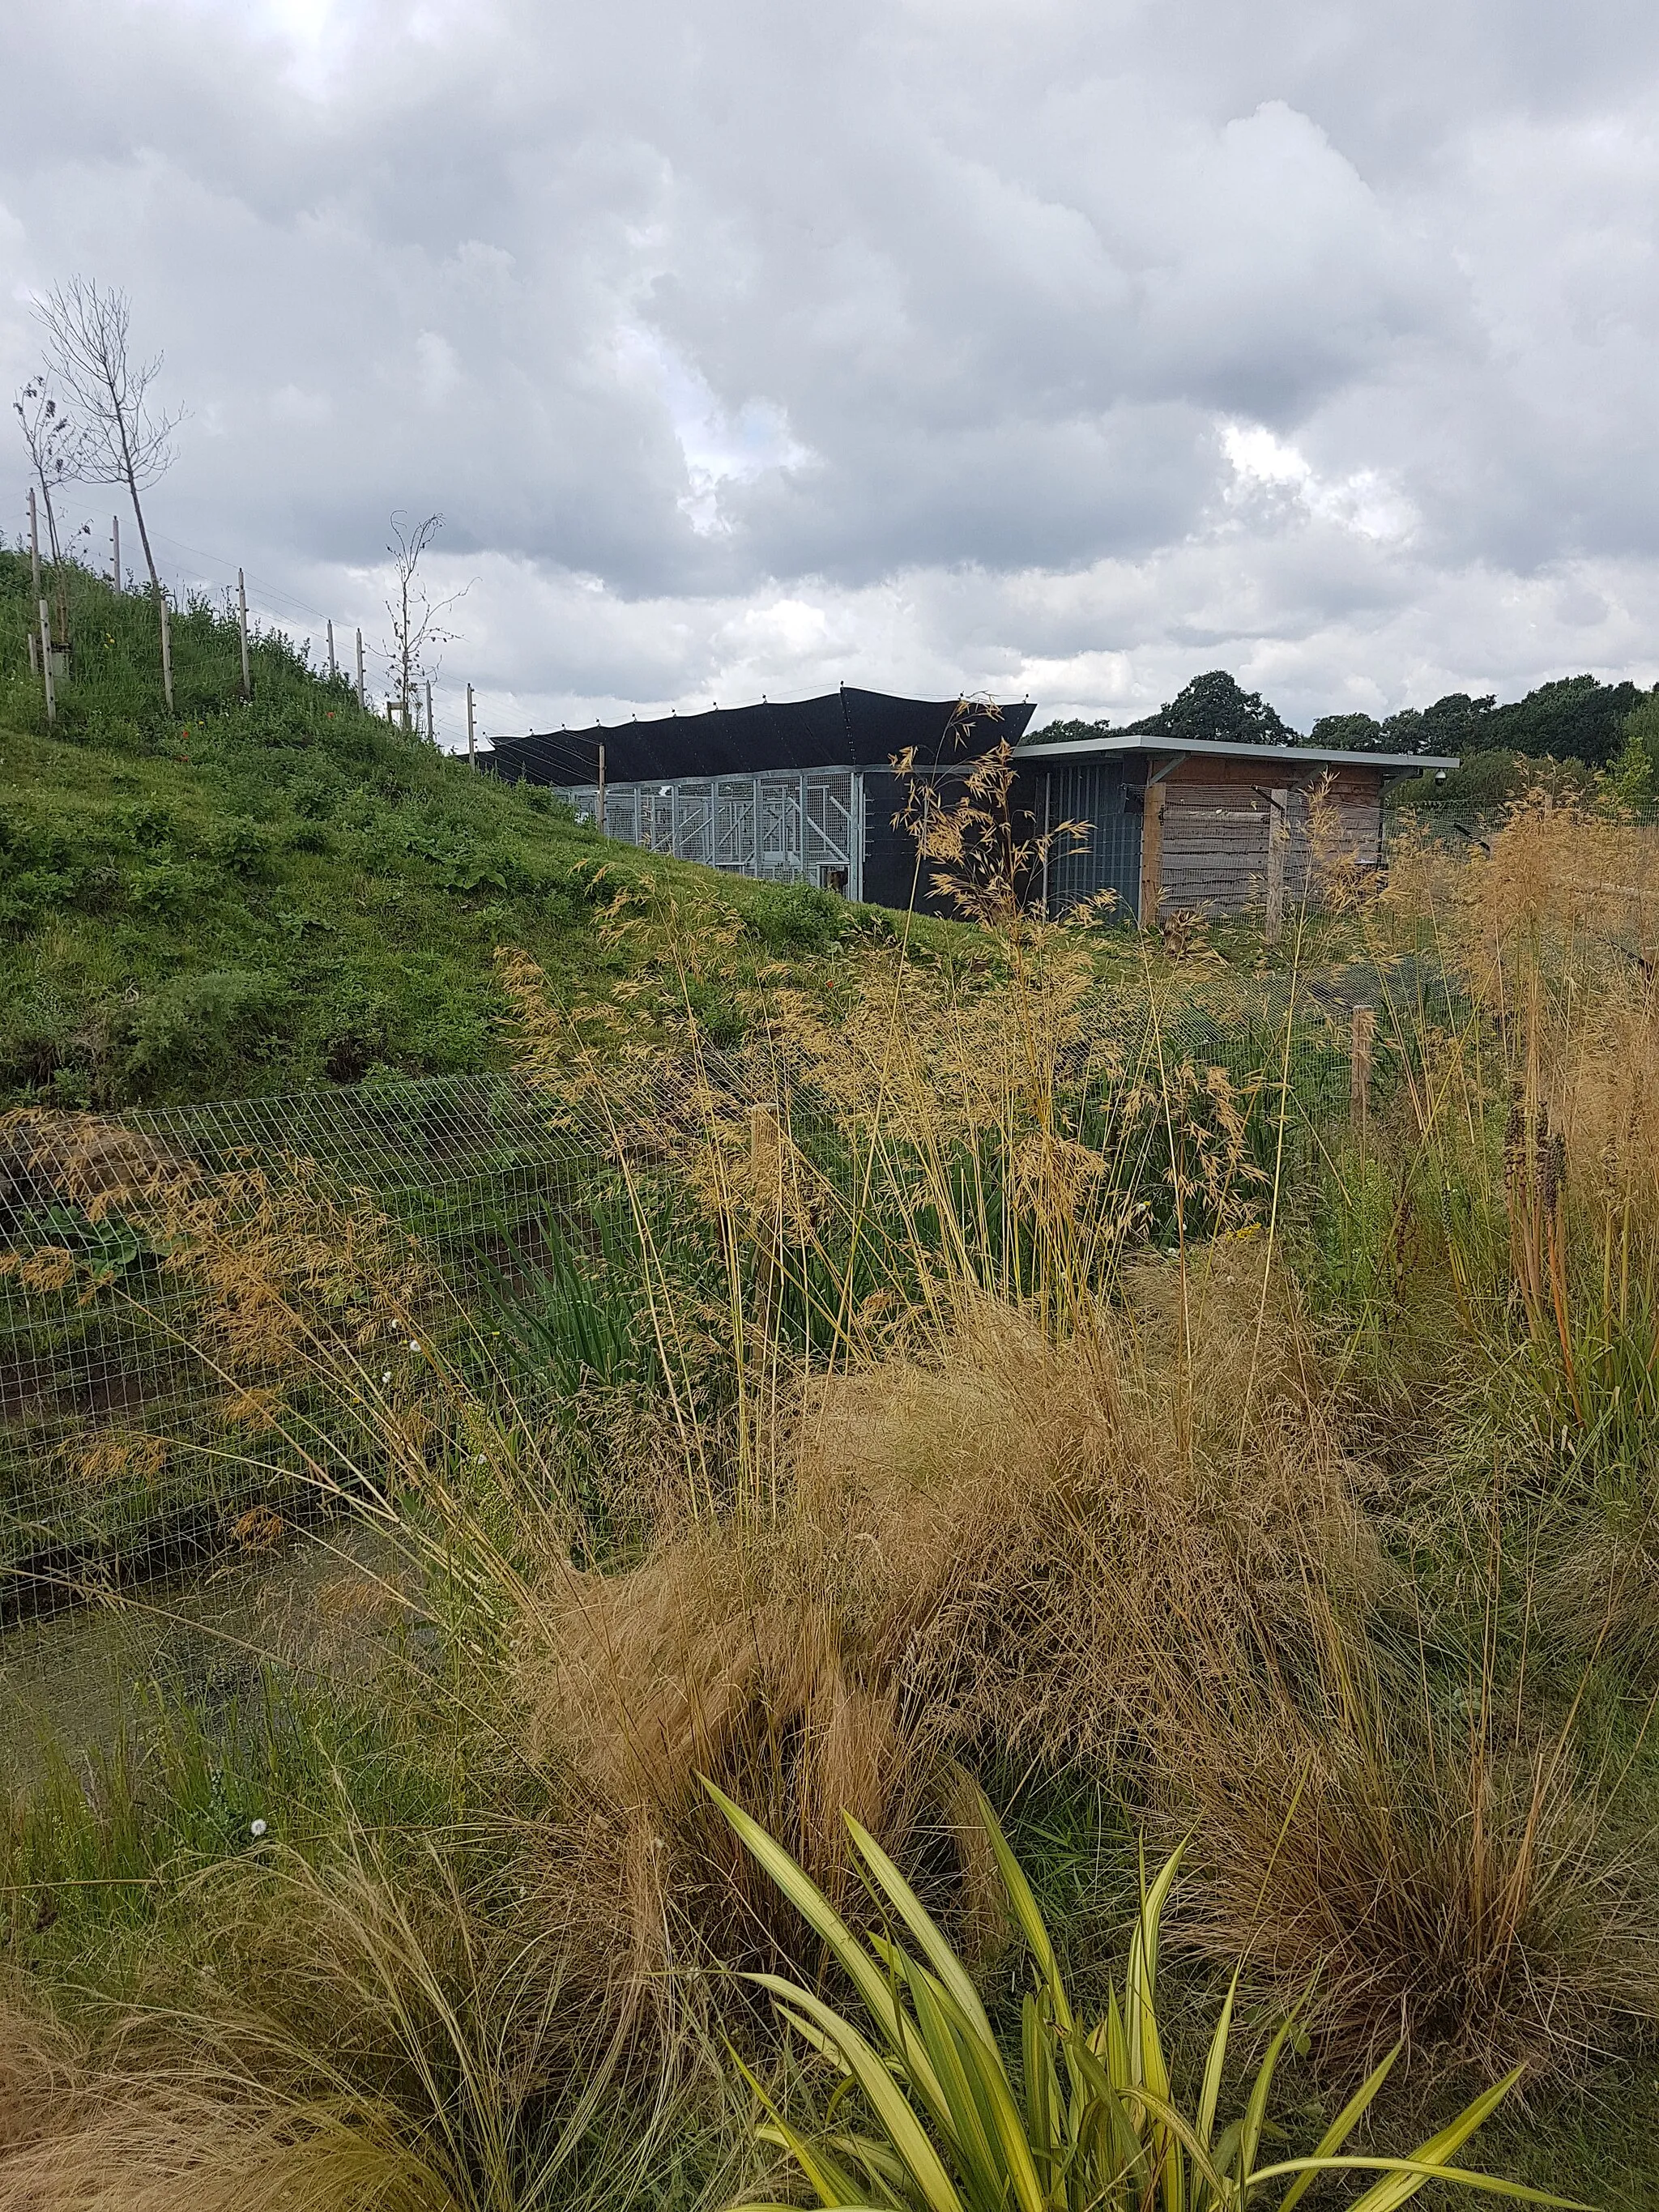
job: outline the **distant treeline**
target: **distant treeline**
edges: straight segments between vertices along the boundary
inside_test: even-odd
[[[1593,770],[1611,768],[1626,749],[1628,720],[1638,705],[1654,696],[1630,681],[1605,684],[1589,673],[1544,684],[1516,702],[1499,705],[1494,695],[1448,694],[1424,709],[1409,708],[1380,720],[1364,713],[1325,715],[1304,735],[1291,727],[1259,693],[1246,692],[1228,672],[1218,670],[1197,677],[1153,715],[1127,725],[1056,720],[1036,733],[1031,742],[1060,742],[1114,731],[1184,740],[1313,745],[1365,752],[1471,755],[1490,753],[1578,763]]]

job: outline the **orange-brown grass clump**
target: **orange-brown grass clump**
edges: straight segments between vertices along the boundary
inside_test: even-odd
[[[1102,1313],[1092,1333],[1053,1340],[1028,1313],[981,1300],[933,1350],[798,1378],[769,1454],[780,1474],[774,1513],[664,1511],[636,1566],[606,1575],[557,1571],[526,1591],[512,1638],[514,1692],[527,1748],[548,1776],[554,1820],[523,1844],[538,1917],[599,1964],[591,1985],[623,2009],[658,2007],[667,2027],[694,1965],[766,1961],[798,1938],[711,1821],[701,1774],[756,1811],[833,1897],[852,1879],[841,1814],[848,1808],[975,1926],[983,1922],[983,1838],[959,1817],[963,1761],[1006,1753],[1048,1770],[1158,1749],[1172,1703],[1227,1690],[1258,1648],[1295,1644],[1308,1580],[1334,1581],[1361,1602],[1378,1571],[1284,1285],[1269,1267],[1266,1239],[1247,1237],[1194,1256],[1183,1303],[1173,1265],[1145,1271],[1121,1314]]]
[[[1501,1715],[1483,1705],[1478,1680],[1461,1707],[1435,1711],[1425,1680],[1405,1668],[1385,1672],[1349,1626],[1331,1617],[1323,1658],[1301,1679],[1260,1677],[1223,1706],[1194,1701],[1171,1725],[1165,1801],[1176,1824],[1194,1824],[1195,1883],[1182,1911],[1182,1935],[1222,1960],[1244,1957],[1249,1972],[1293,2001],[1310,1991],[1319,2034],[1344,2067],[1358,2066],[1399,2039],[1420,2058],[1490,2071],[1523,2063],[1535,2078],[1644,2039],[1659,2022],[1659,1921],[1651,1906],[1651,1847],[1639,1835],[1626,1850],[1616,1779],[1583,1771],[1568,1730],[1520,1707]]]
[[[94,2203],[117,2212],[260,2207],[273,2212],[520,2212],[531,2204],[629,2202],[674,2112],[665,2099],[634,2104],[618,2125],[614,2088],[620,2050],[565,2002],[560,1973],[543,1940],[477,1882],[467,1895],[450,1856],[434,1843],[392,1859],[349,1819],[312,1862],[288,1854],[230,1869],[191,1899],[201,1971],[157,1974],[143,2004],[88,2009],[85,2026],[52,2023],[21,1990],[0,2001],[0,2212],[63,2212]]]

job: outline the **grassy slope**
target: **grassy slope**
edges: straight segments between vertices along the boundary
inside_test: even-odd
[[[647,866],[656,881],[736,909],[746,924],[726,968],[728,981],[779,954],[811,964],[859,920],[828,894],[759,885],[642,858],[599,838],[544,793],[506,787],[358,710],[347,684],[318,677],[277,638],[256,644],[253,704],[240,702],[234,629],[203,605],[174,618],[177,713],[167,714],[153,672],[150,605],[73,571],[68,593],[76,671],[48,735],[39,686],[27,673],[27,560],[0,552],[0,1097],[108,1106],[355,1080],[380,1066],[410,1073],[466,1073],[503,1064],[507,1054],[490,966],[496,945],[524,945],[573,994],[601,985],[626,963],[595,931],[595,905]],[[703,1010],[716,1036],[734,1030],[736,1009],[716,984]]]
[[[180,711],[165,714],[150,668],[149,607],[76,577],[70,594],[79,680],[64,690],[57,732],[47,737],[25,655],[27,562],[0,553],[0,1102],[40,1094],[66,1103],[187,1098],[357,1077],[377,1064],[432,1073],[501,1065],[510,1054],[489,971],[495,945],[524,943],[573,994],[605,986],[624,962],[595,932],[594,866],[637,876],[641,857],[605,844],[537,794],[496,787],[356,710],[346,685],[321,681],[271,640],[256,647],[256,703],[239,703],[234,634],[204,608],[175,623]],[[1505,2118],[1489,2154],[1528,2178],[1623,2208],[1659,2203],[1659,2074],[1646,2058],[1595,2071],[1582,2097],[1556,2092]],[[855,916],[830,902],[652,863],[657,878],[727,902],[747,923],[729,966],[732,977],[781,953],[810,969]],[[1073,1923],[1058,1896],[1060,1926],[1085,1949],[1103,1908],[1117,1930],[1133,1904],[1127,1887],[1103,1908],[1095,1823],[1048,1803],[1016,1827],[1041,1884],[1059,1883],[1073,1857],[1097,1869]],[[101,1953],[112,1929],[70,1912],[28,1925],[29,1963],[48,1972],[82,1942]],[[716,1027],[737,1017],[715,992],[707,1009]],[[268,1810],[269,1776],[244,1810]],[[134,1937],[148,1948],[155,1932],[141,1917]]]

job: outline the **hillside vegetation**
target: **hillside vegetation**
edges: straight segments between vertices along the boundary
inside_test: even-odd
[[[319,674],[279,635],[253,641],[252,702],[242,702],[235,624],[202,599],[173,617],[176,713],[165,709],[151,604],[71,568],[65,594],[75,659],[50,730],[27,655],[31,579],[26,556],[0,552],[0,1098],[105,1107],[357,1080],[377,1072],[460,1074],[505,1064],[491,953],[504,942],[529,950],[556,985],[581,997],[626,975],[635,963],[626,937],[595,926],[617,891],[649,872],[658,889],[722,905],[734,927],[726,960],[692,988],[713,1035],[733,1042],[743,1021],[733,990],[757,965],[781,956],[811,963],[850,932],[889,925],[806,887],[770,887],[637,858],[601,839],[544,790],[504,786],[358,708],[349,684]]]
[[[835,994],[775,993],[773,1038],[725,1054],[665,1006],[603,1058],[573,1050],[570,1012],[528,960],[506,965],[525,1079],[584,1158],[501,1211],[496,1266],[452,1285],[364,1196],[272,1158],[258,1179],[74,1114],[17,1116],[11,1158],[34,1197],[6,1261],[75,1430],[19,1455],[18,1532],[62,1515],[49,1613],[19,1631],[73,1678],[85,1618],[178,1619],[179,1590],[149,1571],[147,1515],[191,1498],[219,1592],[254,1574],[207,1668],[131,1667],[106,1727],[0,1795],[0,2212],[295,2207],[307,2212],[701,2211],[802,2201],[900,2212],[1290,2212],[1312,2159],[1350,2158],[1308,2202],[1352,2212],[1474,2203],[1446,2166],[1627,2212],[1650,2212],[1659,2145],[1659,1808],[1654,1468],[1659,1462],[1659,839],[1626,820],[1535,802],[1481,848],[1419,837],[1349,896],[1377,994],[1369,1079],[1308,1083],[1292,977],[1277,1036],[1229,1073],[1224,975],[1197,953],[1103,995],[1091,943],[1023,909],[1012,872],[978,886],[981,960],[918,964],[888,945],[850,948]],[[149,1283],[217,1388],[213,1425],[185,1432],[159,1392],[85,1392],[87,1333]],[[653,952],[695,981],[723,933],[660,922]]]

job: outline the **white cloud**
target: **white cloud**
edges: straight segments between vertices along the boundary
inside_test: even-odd
[[[1229,422],[1222,428],[1222,448],[1234,474],[1234,482],[1223,489],[1223,499],[1237,508],[1259,503],[1263,491],[1301,509],[1306,516],[1336,522],[1366,539],[1402,541],[1410,538],[1418,519],[1411,504],[1382,471],[1361,466],[1335,482],[1321,479],[1304,453],[1263,425]]]

